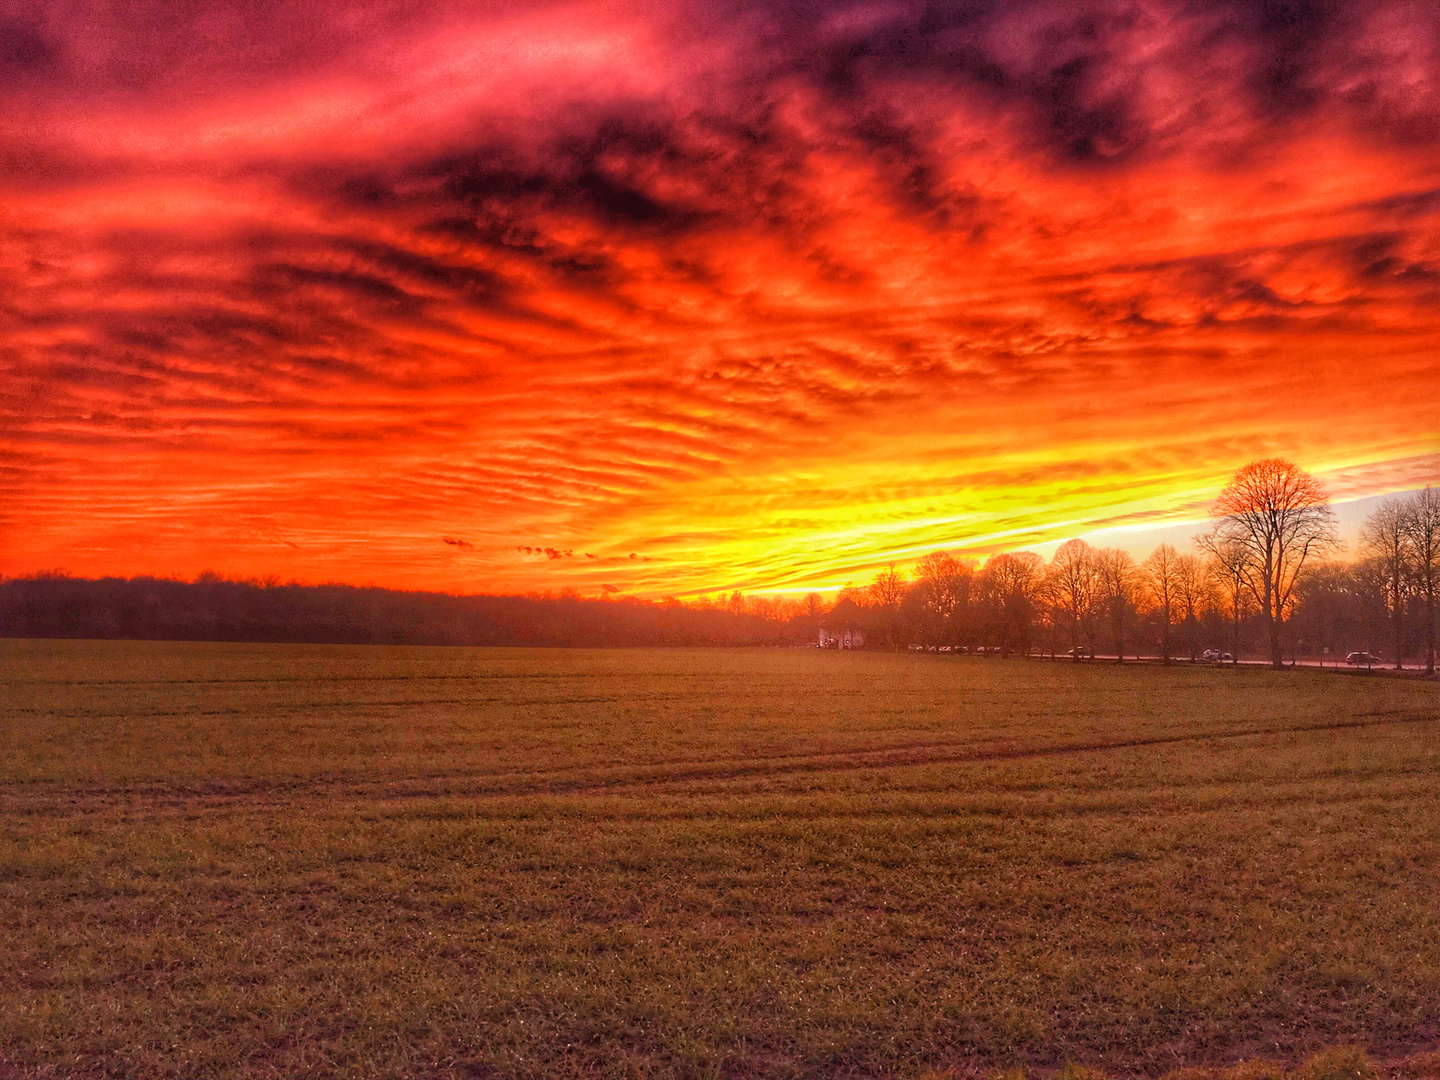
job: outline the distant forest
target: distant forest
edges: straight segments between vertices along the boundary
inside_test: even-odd
[[[461,596],[334,585],[275,585],[204,577],[194,582],[147,578],[94,580],[51,576],[0,582],[0,637],[479,646],[667,646],[796,644],[811,637],[806,619],[779,620],[743,610],[628,599],[584,599],[577,596]]]
[[[94,580],[57,576],[0,581],[0,637],[422,645],[604,647],[643,646],[763,646],[813,644],[819,625],[863,628],[869,648],[953,645],[1008,653],[1062,653],[1078,639],[1104,652],[1158,655],[1168,646],[1183,657],[1213,646],[1256,657],[1264,652],[1264,619],[1241,594],[1228,595],[1212,577],[1200,577],[1193,594],[1180,587],[1167,636],[1164,615],[1137,567],[1130,568],[1121,592],[1112,598],[1096,588],[1091,605],[1072,623],[1059,590],[1045,591],[1045,569],[1034,556],[997,556],[983,567],[939,553],[922,561],[911,579],[892,570],[878,574],[876,584],[841,589],[844,623],[828,616],[830,604],[814,593],[798,601],[734,593],[716,602],[649,601],[632,598],[589,599],[576,596],[455,595],[333,585],[286,585],[205,577],[194,582],[152,578]],[[1372,562],[1319,564],[1302,579],[1298,603],[1286,621],[1287,650],[1308,657],[1368,648],[1394,656],[1394,617],[1386,599],[1383,568]],[[1426,616],[1419,596],[1409,596],[1403,653],[1423,657]],[[1072,541],[1072,548],[1098,567],[1104,554]]]

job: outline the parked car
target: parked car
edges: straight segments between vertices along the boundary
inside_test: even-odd
[[[1066,656],[1072,658],[1082,658],[1095,659],[1095,654],[1093,648],[1078,646],[1067,651]]]
[[[1206,649],[1201,658],[1203,662],[1230,662],[1234,659],[1231,653],[1222,651],[1217,649]]]
[[[1382,663],[1381,658],[1366,651],[1359,651],[1347,654],[1346,658],[1346,662],[1354,666],[1363,666],[1368,667]]]

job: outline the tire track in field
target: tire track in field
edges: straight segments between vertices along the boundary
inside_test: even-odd
[[[639,703],[690,700],[693,695],[686,690],[644,694],[525,697],[489,696],[457,697],[322,699],[314,701],[271,701],[256,705],[173,709],[69,712],[66,717],[90,720],[116,720],[243,715],[259,713],[282,715],[304,710],[326,711],[362,708],[409,708],[425,706],[490,706],[537,707],[541,706],[608,703],[629,705]],[[57,711],[52,707],[27,705],[6,708],[0,716],[50,715]],[[1018,696],[1010,690],[981,690],[966,692],[966,700],[989,697],[1013,699]],[[825,698],[855,698],[867,696],[868,688],[826,691]],[[910,691],[908,697],[923,697],[929,702],[940,703],[931,691]],[[770,691],[758,687],[744,696],[770,700]],[[209,684],[174,682],[154,685],[188,686]],[[895,691],[894,697],[906,696],[905,691]],[[728,690],[729,697],[738,696],[736,691]],[[312,682],[316,680],[291,680],[297,682]]]
[[[138,783],[80,787],[55,781],[7,782],[0,784],[0,797],[13,805],[21,801],[49,802],[59,795],[67,800],[130,800],[195,807],[195,800],[225,804],[266,796],[304,795],[399,800],[438,798],[503,798],[640,790],[699,781],[722,781],[749,778],[1043,758],[1209,742],[1440,722],[1440,716],[1397,710],[1363,714],[1355,719],[1299,725],[1038,746],[956,744],[952,741],[917,742],[883,748],[701,760],[676,759],[636,766],[587,764],[518,772],[456,772],[369,780],[351,775],[273,778],[234,777],[197,782],[142,781]]]
[[[341,711],[359,708],[408,708],[437,705],[446,706],[507,706],[533,708],[542,706],[609,703],[620,705],[693,699],[692,693],[684,690],[620,696],[609,694],[573,696],[518,697],[498,696],[397,698],[322,699],[314,701],[270,701],[257,705],[149,710],[93,711],[67,713],[67,717],[91,720],[114,720],[241,715],[261,713],[282,715],[299,711]],[[28,706],[8,707],[1,715],[49,715],[55,712],[54,707]],[[825,698],[853,698],[867,696],[867,688],[826,692]],[[967,699],[981,696],[1015,698],[1011,691],[983,691],[967,694]],[[772,695],[764,688],[756,688],[744,696],[769,700]],[[915,691],[908,696],[936,700],[935,693]],[[185,683],[168,683],[163,685],[204,685]],[[728,690],[729,697],[739,696],[734,690]]]
[[[1250,729],[1243,731],[1205,733],[1045,746],[966,746],[952,742],[921,742],[892,747],[813,754],[783,754],[756,758],[664,763],[628,768],[624,776],[561,778],[592,766],[579,766],[549,771],[491,775],[492,780],[529,779],[529,789],[511,787],[492,791],[480,786],[468,791],[450,791],[442,794],[485,796],[579,793],[592,790],[616,790],[628,787],[650,787],[696,780],[727,780],[747,777],[847,771],[874,768],[921,767],[940,764],[1014,760],[1267,736],[1361,729],[1388,725],[1440,722],[1440,716],[1402,715],[1402,709],[1365,715],[1368,719]],[[397,798],[433,797],[434,791],[395,792]],[[477,774],[453,774],[469,778]]]
[[[410,675],[266,676],[217,678],[135,679],[20,679],[0,680],[0,685],[17,686],[142,686],[157,687],[243,684],[336,683],[370,683],[444,681],[486,682],[508,680],[528,680],[532,681],[615,678],[634,678],[631,672],[595,673],[559,673],[416,674]],[[721,678],[712,674],[680,672],[645,673],[645,678]]]
[[[451,698],[323,700],[312,702],[269,702],[259,706],[230,706],[222,708],[190,708],[146,711],[130,710],[115,712],[72,712],[69,717],[88,720],[121,720],[189,717],[238,716],[259,713],[275,716],[310,711],[352,710],[362,708],[407,708],[436,705],[452,706],[457,705],[537,707],[549,704],[561,705],[617,703],[623,700],[612,695],[593,696],[528,698],[485,697]],[[687,699],[689,695],[681,693],[636,695],[622,699],[628,702],[655,702]],[[6,710],[11,715],[33,714],[48,715],[56,710],[27,706]]]

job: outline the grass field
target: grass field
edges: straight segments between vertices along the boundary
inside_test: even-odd
[[[911,1077],[1083,1064],[1138,1075],[1257,1057],[1294,1062],[1320,1047],[1351,1041],[1389,1059],[1439,1046],[1440,695],[1434,682],[1246,669],[1096,665],[814,651],[558,651],[0,641],[0,1076]]]

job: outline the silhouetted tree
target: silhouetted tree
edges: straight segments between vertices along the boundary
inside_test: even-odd
[[[824,607],[823,597],[818,593],[813,591],[806,594],[802,601],[803,611],[807,619],[812,639],[817,639],[820,617]]]
[[[1408,506],[1400,498],[1390,498],[1382,501],[1361,526],[1360,535],[1362,547],[1374,558],[1380,573],[1385,600],[1392,626],[1392,637],[1396,670],[1403,668],[1405,606],[1410,593],[1412,571],[1411,538],[1406,526]]]
[[[1210,557],[1210,574],[1225,598],[1227,611],[1232,620],[1232,663],[1238,665],[1240,654],[1240,626],[1246,612],[1249,590],[1254,577],[1253,554],[1249,546],[1243,543],[1220,540],[1213,533],[1196,538],[1196,542]]]
[[[997,555],[988,560],[977,578],[977,586],[989,602],[995,614],[1002,649],[1007,652],[1029,653],[1032,627],[1036,605],[1042,595],[1045,581],[1045,565],[1041,557],[1032,552],[1022,551]]]
[[[898,616],[898,625],[904,642],[918,639],[921,644],[930,647],[936,646],[941,631],[934,614],[927,607],[924,587],[918,582],[911,582],[905,586]]]
[[[1218,519],[1208,541],[1211,546],[1241,546],[1249,552],[1244,581],[1266,619],[1272,666],[1282,668],[1281,627],[1297,580],[1307,560],[1339,545],[1334,516],[1322,485],[1313,476],[1288,461],[1279,458],[1255,461],[1240,468],[1218,497],[1211,514]]]
[[[1172,582],[1186,628],[1186,636],[1191,662],[1198,660],[1197,630],[1200,614],[1210,606],[1214,590],[1214,581],[1207,572],[1204,562],[1195,554],[1183,554],[1177,556],[1174,562]]]
[[[1292,619],[1296,636],[1323,658],[1328,651],[1342,657],[1350,650],[1375,651],[1391,625],[1385,597],[1384,571],[1378,560],[1371,558],[1352,563],[1318,562],[1309,567],[1296,588],[1297,599]]]
[[[1409,541],[1414,574],[1418,588],[1424,600],[1426,671],[1433,675],[1436,669],[1436,621],[1435,588],[1438,567],[1440,563],[1440,492],[1428,486],[1410,498],[1406,507],[1404,529]]]
[[[1128,553],[1120,549],[1106,548],[1095,553],[1095,562],[1101,600],[1108,614],[1118,662],[1123,662],[1126,614],[1134,605],[1138,577],[1133,559]]]
[[[884,570],[877,573],[869,588],[869,597],[873,606],[883,615],[890,643],[897,647],[901,644],[898,640],[898,621],[905,590],[905,578],[892,561]]]
[[[1142,570],[1146,584],[1161,619],[1161,643],[1162,663],[1169,664],[1171,659],[1170,636],[1173,609],[1180,600],[1181,586],[1179,581],[1181,570],[1179,565],[1180,557],[1172,545],[1162,543],[1150,554],[1142,565]]]
[[[933,645],[941,638],[953,640],[955,636],[957,614],[968,601],[971,581],[974,575],[973,565],[955,559],[948,552],[936,551],[926,555],[916,566],[916,579],[927,620],[932,622],[935,629]]]
[[[1100,593],[1100,587],[1094,549],[1083,540],[1073,539],[1059,545],[1048,568],[1046,586],[1048,594],[1070,626],[1074,656],[1078,661],[1081,635],[1091,638],[1090,624]]]

